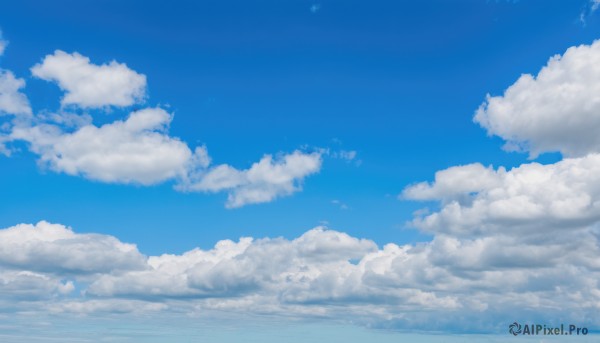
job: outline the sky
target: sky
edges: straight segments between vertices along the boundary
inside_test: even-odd
[[[504,341],[511,323],[575,324],[590,329],[592,337],[600,326],[600,258],[600,41],[600,3],[595,0],[445,1],[264,0],[258,1],[24,1],[0,2],[0,286],[0,337],[6,342],[44,342],[67,338],[78,341],[164,342],[218,341],[311,342],[325,339],[349,342],[410,340],[415,342]]]

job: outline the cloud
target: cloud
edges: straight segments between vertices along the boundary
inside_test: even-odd
[[[495,330],[498,322],[513,317],[515,313],[537,313],[546,318],[558,317],[584,324],[599,324],[593,315],[600,306],[600,294],[594,285],[600,274],[598,231],[590,225],[576,233],[564,232],[538,240],[527,240],[517,235],[493,234],[478,238],[462,238],[439,233],[431,242],[408,245],[387,244],[381,248],[371,241],[320,227],[313,229],[294,239],[275,238],[223,240],[207,251],[197,248],[179,255],[166,254],[144,257],[133,245],[122,243],[112,236],[75,233],[61,225],[42,222],[35,225],[22,224],[0,231],[7,252],[0,257],[0,302],[11,311],[46,311],[85,314],[120,312],[137,313],[151,312],[197,314],[270,314],[288,317],[350,322],[375,327],[452,331]],[[81,292],[73,295],[76,286]]]
[[[58,278],[44,274],[27,271],[20,271],[0,270],[0,303],[5,309],[9,306],[13,307],[17,306],[19,301],[26,301],[47,300],[57,296],[70,294],[74,289],[74,285],[71,281],[63,282]]]
[[[346,210],[349,209],[348,205],[339,200],[335,199],[331,201],[332,204],[338,207],[342,210]]]
[[[61,101],[62,105],[76,105],[83,108],[98,108],[108,106],[129,106],[142,100],[145,94],[146,84],[146,76],[130,69],[124,64],[113,61],[107,64],[100,65],[92,64],[89,58],[81,55],[77,52],[70,54],[57,49],[52,55],[47,55],[42,62],[32,67],[31,71],[33,75],[43,80],[56,82],[66,93]]]
[[[23,224],[0,230],[0,266],[5,269],[50,274],[60,274],[64,275],[73,274],[110,272],[119,270],[138,269],[145,267],[145,257],[138,252],[135,245],[122,243],[113,237],[109,236],[93,234],[77,234],[65,226],[41,221],[35,225]]]
[[[495,171],[477,164],[451,168],[437,173],[435,182],[431,184],[423,183],[407,187],[402,194],[407,198],[421,200],[442,200],[441,209],[437,212],[416,218],[412,224],[428,232],[444,232],[459,235],[469,235],[487,233],[511,232],[524,234],[528,232],[541,232],[548,233],[562,230],[567,231],[591,224],[600,219],[600,154],[591,154],[584,157],[565,159],[554,164],[544,165],[536,163],[525,164],[507,171],[503,167]],[[479,177],[465,178],[480,169]],[[465,182],[452,183],[454,180],[469,180]]]
[[[89,179],[112,183],[129,183],[150,185],[170,180],[175,181],[177,190],[196,192],[229,192],[226,207],[235,208],[249,204],[269,202],[277,198],[290,195],[301,190],[304,178],[319,171],[322,163],[321,154],[296,151],[275,158],[271,155],[266,155],[247,170],[239,170],[226,164],[210,167],[211,159],[205,146],[196,147],[193,153],[186,143],[168,134],[168,128],[173,116],[160,108],[148,108],[131,113],[127,119],[114,121],[99,127],[90,122],[91,118],[70,113],[48,114],[37,117],[51,122],[39,121],[33,124],[14,125],[9,139],[28,142],[30,150],[40,156],[39,163],[53,171],[82,176]],[[69,132],[68,127],[76,127]]]
[[[476,164],[454,167],[437,172],[433,183],[421,183],[407,187],[402,194],[403,198],[418,200],[440,200],[441,208],[437,212],[417,216],[412,224],[428,232],[461,235],[497,234],[501,232],[550,234],[559,231],[572,231],[594,224],[600,217],[600,179],[597,175],[600,171],[600,141],[596,131],[600,129],[600,84],[596,80],[600,75],[600,70],[594,61],[600,62],[600,42],[569,48],[563,56],[554,56],[537,76],[523,75],[500,96],[488,98],[475,114],[475,120],[490,132],[507,140],[508,147],[529,151],[532,156],[549,151],[559,151],[569,157],[553,164],[528,163],[509,170],[501,167],[496,170]]]
[[[23,115],[31,115],[32,112],[27,97],[19,91],[25,87],[25,80],[18,78],[16,78],[12,72],[0,69],[0,117],[2,114]]]
[[[541,153],[558,151],[566,156],[577,157],[592,152],[600,151],[600,137],[597,133],[600,128],[600,83],[596,81],[600,76],[600,40],[590,45],[583,45],[569,48],[562,56],[558,55],[552,57],[536,76],[524,74],[500,96],[489,96],[477,111],[474,120],[488,131],[489,135],[497,135],[507,141],[505,148],[509,150],[528,151],[533,158]]]
[[[81,108],[60,109],[57,113],[45,110],[33,115],[27,99],[19,90],[25,86],[23,79],[18,79],[9,71],[0,71],[0,113],[27,114],[27,118],[15,119],[10,123],[4,123],[2,130],[9,133],[0,134],[0,154],[10,155],[12,151],[9,144],[16,141],[26,141],[30,150],[39,156],[39,165],[57,172],[84,177],[93,180],[111,183],[150,185],[173,180],[176,189],[183,191],[212,192],[228,191],[229,195],[226,206],[230,208],[242,207],[248,204],[269,202],[277,198],[290,195],[301,190],[304,178],[319,171],[322,163],[321,153],[305,153],[298,151],[276,157],[266,155],[247,170],[239,170],[227,164],[210,167],[211,159],[205,146],[196,147],[193,152],[186,143],[167,133],[173,116],[160,108],[147,108],[131,112],[126,118],[98,126],[94,125],[92,117],[80,109],[112,106],[129,106],[142,99],[146,89],[146,77],[115,61],[102,65],[92,64],[89,58],[76,53],[70,54],[58,50],[30,69],[33,75],[48,81],[55,81],[66,93],[62,101],[63,105],[76,105]],[[355,156],[355,152],[344,152],[344,158],[352,160]]]
[[[487,167],[477,163],[453,167],[436,172],[434,182],[423,182],[406,187],[400,196],[405,200],[438,201],[439,207],[436,211],[417,211],[411,225],[434,235],[432,242],[423,245],[421,253],[428,257],[422,285],[436,285],[437,289],[447,291],[459,284],[473,293],[472,301],[482,307],[482,317],[496,312],[496,317],[509,317],[511,304],[520,303],[524,308],[511,311],[536,318],[557,316],[559,311],[583,319],[599,307],[596,275],[599,271],[600,241],[600,141],[596,132],[600,127],[599,69],[596,65],[600,58],[600,42],[570,48],[561,56],[554,56],[536,76],[524,74],[500,96],[489,97],[477,111],[474,120],[491,133],[507,140],[505,148],[528,151],[532,158],[543,152],[558,151],[566,157],[553,164],[527,163],[511,169]]]
[[[322,163],[320,152],[308,153],[295,151],[275,159],[270,155],[266,155],[248,169],[244,170],[239,170],[226,164],[219,165],[191,176],[189,180],[179,186],[180,189],[188,191],[216,192],[225,190],[229,192],[228,199],[226,204],[227,208],[235,208],[250,204],[269,202],[276,198],[289,195],[301,190],[301,184],[305,177],[319,171]]]
[[[211,159],[205,146],[197,147],[194,152],[183,141],[168,135],[168,128],[173,116],[160,108],[148,108],[131,113],[124,121],[118,120],[99,127],[89,122],[90,118],[69,113],[49,114],[40,117],[60,124],[43,122],[13,126],[10,139],[28,142],[31,151],[39,155],[39,163],[53,171],[82,176],[89,179],[112,183],[129,183],[149,185],[171,180],[176,181],[176,189],[183,191],[206,192],[229,192],[226,207],[235,208],[249,204],[269,202],[279,197],[290,195],[301,190],[302,183],[305,177],[319,171],[322,162],[320,153],[305,153],[298,151],[275,158],[271,155],[266,155],[247,170],[239,170],[225,164],[210,167]],[[75,126],[75,130],[71,132],[65,130],[64,126]]]
[[[2,56],[3,55],[6,48],[8,44],[8,42],[7,41],[3,39],[1,30],[0,33],[0,56]]]
[[[186,173],[186,169],[193,153],[184,142],[169,136],[166,131],[172,119],[171,115],[161,108],[149,108],[131,113],[125,121],[119,120],[99,127],[89,124],[82,127],[73,132],[64,132],[59,125],[45,124],[29,126],[18,126],[13,129],[12,138],[29,142],[31,150],[40,156],[40,163],[55,171],[73,175],[80,175],[93,180],[118,183],[134,183],[148,185],[175,178]]]
[[[490,167],[487,168],[478,163],[468,165],[452,167],[445,170],[436,172],[435,177],[435,182],[431,184],[424,182],[408,187],[402,193],[401,198],[412,200],[445,200],[463,196],[475,192],[481,191],[499,184],[498,175],[503,173],[505,169],[501,169],[497,172]]]

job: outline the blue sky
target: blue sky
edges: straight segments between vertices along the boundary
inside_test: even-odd
[[[0,26],[5,49],[0,49],[0,149],[7,156],[0,156],[0,223],[7,247],[31,247],[31,255],[0,257],[6,288],[0,295],[8,313],[28,313],[39,301],[39,317],[56,312],[68,317],[77,307],[90,316],[153,316],[221,310],[301,320],[321,319],[357,330],[372,326],[399,333],[429,332],[425,323],[440,319],[434,333],[502,333],[513,320],[578,320],[579,324],[598,327],[595,273],[597,212],[595,168],[597,147],[594,87],[594,40],[600,38],[600,18],[593,1],[177,1],[167,4],[156,1],[24,1],[2,3]],[[580,236],[582,256],[572,256],[569,246],[539,238]],[[538,300],[522,309],[502,306],[502,299],[519,300],[530,293]],[[162,271],[153,261],[172,253],[180,261]],[[556,279],[561,271],[589,274],[571,282]],[[16,294],[10,283],[31,285],[33,295]],[[149,125],[147,129],[123,129],[132,118]],[[16,280],[30,272],[50,284]],[[537,75],[546,64],[549,76],[526,81],[522,74]],[[189,285],[168,289],[168,281],[184,277]],[[516,283],[503,285],[497,272],[507,273]],[[366,263],[383,256],[390,260],[377,267]],[[276,275],[288,277],[286,284],[271,284]],[[236,242],[219,250],[214,245],[226,239]],[[555,67],[547,62],[556,54],[564,55]],[[268,294],[254,306],[243,301]],[[199,259],[214,266],[205,271],[197,265]],[[65,249],[82,252],[71,257],[59,252]],[[315,282],[300,287],[300,280],[313,277]],[[276,261],[264,264],[262,250]],[[469,300],[460,288],[478,293]],[[112,158],[122,162],[108,166],[102,162]],[[255,237],[252,243],[237,242],[242,237]],[[344,332],[335,325],[322,332]],[[334,269],[346,271],[327,280]],[[201,253],[191,263],[189,251]],[[365,330],[361,334],[377,336],[380,332]],[[164,280],[165,284],[151,285],[149,280]],[[122,242],[137,245],[132,252]]]

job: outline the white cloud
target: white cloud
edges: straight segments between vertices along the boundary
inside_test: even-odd
[[[445,170],[436,172],[435,177],[435,182],[431,184],[425,182],[410,186],[403,191],[402,197],[411,200],[443,200],[456,198],[457,196],[461,197],[470,193],[479,192],[487,188],[499,185],[499,179],[498,175],[504,173],[504,169],[500,168],[498,172],[494,171],[491,167],[485,168],[480,164],[477,163],[468,165],[452,167]]]
[[[248,204],[268,202],[280,197],[290,195],[300,190],[305,177],[319,171],[322,162],[320,153],[305,153],[298,151],[276,158],[266,155],[247,170],[238,170],[226,164],[210,167],[211,159],[205,146],[196,147],[193,153],[186,143],[168,135],[168,128],[173,116],[159,108],[148,108],[130,114],[125,121],[118,120],[99,127],[92,124],[89,116],[70,113],[51,113],[40,115],[38,119],[51,121],[50,123],[41,121],[35,124],[15,125],[9,139],[28,142],[32,151],[40,156],[39,163],[54,171],[74,175],[80,175],[89,179],[115,183],[131,183],[149,185],[171,180],[176,181],[176,189],[183,191],[212,192],[228,191],[229,195],[226,206],[230,208],[237,208]],[[68,127],[75,129],[67,132]]]
[[[33,75],[44,80],[57,82],[60,88],[66,92],[62,101],[63,105],[75,105],[85,108],[96,108],[108,106],[129,106],[143,99],[146,87],[146,76],[130,69],[124,64],[113,61],[107,64],[99,65],[91,63],[89,58],[76,53],[69,54],[58,49],[53,55],[47,55],[40,64],[35,65],[30,69]]]
[[[10,305],[14,306],[13,301],[21,301],[44,300],[50,299],[58,295],[65,295],[71,293],[74,289],[73,283],[70,281],[63,282],[58,278],[44,274],[27,271],[22,271],[0,270],[0,304],[5,306]]]
[[[89,179],[115,183],[131,183],[149,185],[171,180],[176,181],[176,189],[183,191],[213,192],[228,191],[229,195],[226,207],[237,208],[248,204],[268,202],[300,191],[304,177],[319,171],[322,162],[320,153],[304,153],[296,151],[276,159],[266,154],[261,160],[245,170],[238,170],[226,164],[210,167],[211,159],[205,146],[196,147],[193,153],[186,143],[168,135],[168,128],[173,116],[159,108],[148,108],[130,114],[125,121],[118,120],[99,127],[92,124],[90,116],[67,113],[53,113],[41,115],[37,118],[49,120],[55,123],[40,122],[34,124],[14,125],[9,139],[28,142],[32,151],[40,156],[38,163],[54,171],[74,175],[80,175]],[[70,126],[75,128],[72,132],[66,131]]]
[[[280,197],[290,195],[300,190],[305,177],[319,171],[322,162],[320,153],[305,153],[298,151],[274,159],[271,155],[266,155],[247,170],[238,170],[226,164],[210,167],[211,159],[205,146],[196,147],[193,153],[186,143],[168,135],[168,128],[173,116],[159,108],[148,108],[130,114],[124,121],[118,120],[99,127],[92,124],[89,116],[70,113],[46,113],[37,117],[38,122],[33,124],[28,123],[14,126],[9,139],[28,142],[31,151],[39,155],[39,164],[55,171],[105,182],[149,185],[171,180],[176,181],[176,189],[183,191],[212,192],[228,191],[229,195],[226,207],[237,208],[248,204],[268,202]]]
[[[230,208],[235,208],[250,204],[268,202],[278,197],[289,195],[300,190],[304,178],[319,171],[322,163],[321,154],[317,152],[313,153],[305,153],[298,151],[294,151],[275,160],[272,155],[265,155],[260,161],[255,163],[248,169],[240,170],[225,164],[216,166],[191,176],[190,179],[180,185],[180,189],[188,191],[216,192],[226,190],[229,194],[226,206]]]
[[[173,117],[161,108],[150,108],[131,113],[126,120],[113,122],[102,126],[86,125],[71,133],[65,132],[58,126],[50,124],[43,124],[31,126],[18,126],[13,129],[12,138],[29,142],[31,150],[40,155],[40,162],[55,171],[73,175],[81,175],[87,178],[105,182],[153,184],[184,175],[193,154],[187,145],[176,138],[169,137],[166,131]]]
[[[0,33],[0,56],[2,56],[3,55],[6,48],[8,44],[8,42],[7,41],[3,39],[1,30]]]
[[[506,140],[506,149],[528,151],[533,158],[540,153],[558,151],[567,156],[582,156],[588,153],[600,151],[600,137],[597,133],[600,129],[600,85],[597,81],[600,77],[600,40],[590,45],[584,45],[569,48],[562,56],[557,55],[551,58],[548,63],[535,77],[529,74],[524,74],[500,96],[488,96],[476,113],[474,120],[487,130],[490,135],[496,135]]]
[[[30,115],[32,112],[27,97],[19,91],[25,87],[25,80],[18,78],[17,79],[11,71],[4,70],[0,70],[0,117],[2,114],[23,115]]]
[[[600,218],[600,154],[591,154],[585,157],[566,159],[554,164],[544,165],[536,163],[524,164],[508,171],[501,167],[496,171],[477,164],[452,168],[436,173],[436,181],[432,184],[423,183],[407,187],[402,194],[407,198],[421,200],[442,200],[442,205],[440,211],[417,218],[412,224],[428,232],[450,232],[454,234],[469,235],[484,232],[505,232],[510,231],[524,233],[543,229],[546,233],[556,230],[569,230],[593,223]]]
[[[0,230],[0,267],[17,270],[51,274],[65,274],[98,273],[132,269],[145,268],[145,257],[138,252],[135,245],[122,243],[113,237],[109,236],[93,234],[76,234],[71,229],[59,224],[53,224],[43,221],[35,225],[23,224]]]

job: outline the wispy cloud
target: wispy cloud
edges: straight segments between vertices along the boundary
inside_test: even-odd
[[[0,33],[0,56],[2,56],[3,55],[7,45],[8,45],[8,43],[7,41],[3,39],[2,32],[1,30]]]
[[[349,209],[348,205],[347,205],[339,200],[335,199],[331,201],[332,204],[340,208],[341,210],[345,210]]]
[[[600,0],[589,0],[584,8],[581,12],[579,18],[580,22],[584,25],[586,24],[587,18],[591,15],[596,11],[597,11],[600,6]]]

